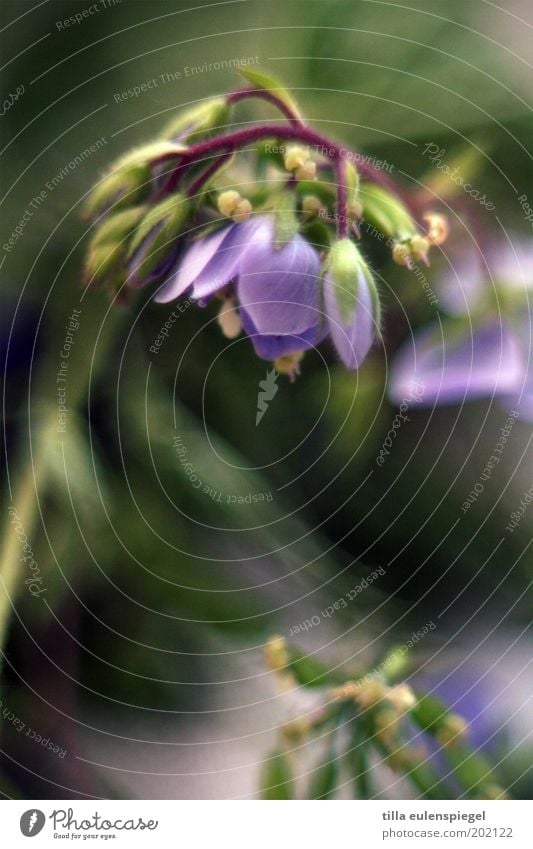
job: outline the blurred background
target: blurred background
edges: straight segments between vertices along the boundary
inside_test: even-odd
[[[157,134],[178,109],[239,86],[235,59],[282,79],[312,126],[392,166],[391,175],[415,194],[440,175],[423,150],[436,144],[449,164],[457,162],[496,209],[488,211],[473,200],[475,225],[489,243],[504,232],[531,243],[532,231],[520,195],[533,199],[531,95],[531,3],[512,0],[502,8],[482,0],[412,0],[403,6],[377,0],[236,0],[208,3],[127,1],[3,3],[2,162],[2,327],[5,483],[2,628],[4,639],[1,692],[2,794],[11,798],[254,798],[263,759],[288,712],[306,708],[304,693],[281,694],[264,662],[263,647],[272,633],[284,636],[346,678],[366,672],[430,621],[436,625],[410,654],[406,677],[424,675],[437,688],[454,669],[455,689],[442,695],[456,701],[475,691],[503,782],[517,798],[531,795],[531,735],[528,686],[532,507],[512,533],[505,529],[531,482],[531,425],[518,417],[498,465],[467,512],[461,509],[493,453],[510,411],[491,396],[460,404],[410,410],[382,467],[375,461],[398,411],[385,394],[391,362],[402,340],[440,314],[405,270],[393,265],[384,246],[370,246],[384,301],[383,340],[358,374],[346,372],[326,344],[306,357],[298,381],[278,380],[278,392],[256,427],[258,385],[267,372],[245,336],[230,343],[202,309],[185,309],[156,355],[149,350],[175,305],[155,305],[146,289],[131,307],[111,308],[105,294],[83,289],[82,274],[88,227],[79,214],[84,198],[114,157]],[[380,566],[379,578],[331,617],[319,615]],[[375,793],[395,799],[412,792],[384,771]],[[273,118],[268,105],[239,106],[239,121]],[[175,449],[180,439],[202,487],[194,487]],[[437,255],[426,275],[436,289],[446,262]],[[69,353],[66,374],[59,375],[65,344]],[[316,616],[321,625],[295,630]]]

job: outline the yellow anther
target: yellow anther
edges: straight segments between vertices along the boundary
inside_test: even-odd
[[[294,382],[295,378],[300,374],[300,362],[303,357],[303,352],[290,353],[279,358],[274,361],[274,367],[278,373],[288,375],[291,382]]]
[[[444,746],[451,746],[460,742],[466,735],[468,727],[468,723],[464,718],[457,714],[450,714],[444,718],[441,726],[435,736],[438,742]]]
[[[406,684],[401,684],[390,689],[387,694],[387,700],[391,703],[398,713],[402,713],[412,708],[416,703],[416,698],[411,688]]]
[[[242,198],[236,206],[234,211],[231,216],[235,222],[241,222],[245,221],[249,219],[252,213],[252,205],[249,200]]]
[[[284,161],[285,168],[289,171],[294,171],[301,167],[306,162],[310,159],[310,153],[308,148],[301,146],[297,146],[295,145],[288,148],[285,154]]]
[[[306,180],[314,180],[316,177],[316,164],[313,160],[308,160],[301,165],[294,171],[294,175],[296,179],[301,181]]]
[[[427,222],[428,228],[427,236],[432,244],[437,246],[443,244],[446,240],[449,234],[449,225],[448,220],[444,215],[437,213],[428,213],[422,217]]]
[[[238,336],[242,329],[241,319],[233,297],[230,296],[225,299],[220,308],[217,319],[219,325],[225,337],[232,339]]]
[[[231,217],[242,199],[240,193],[234,190],[228,190],[223,192],[218,196],[217,203],[218,208],[222,215],[227,217]]]

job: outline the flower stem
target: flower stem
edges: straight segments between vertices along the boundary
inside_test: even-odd
[[[247,98],[254,97],[264,100],[277,107],[286,118],[299,126],[304,126],[302,121],[295,111],[291,109],[289,105],[281,98],[272,92],[262,89],[248,88],[244,88],[235,91],[228,95],[226,99],[227,103],[231,105],[235,104]]]
[[[346,167],[344,159],[340,158],[337,161],[337,234],[339,239],[347,238],[348,233],[348,217],[347,202],[346,179]]]
[[[231,153],[252,143],[271,137],[293,141],[299,141],[314,147],[317,154],[338,162],[350,158],[357,162],[360,173],[398,195],[399,191],[395,184],[369,162],[357,160],[355,155],[324,135],[304,125],[263,124],[231,132],[203,141],[191,146],[187,151],[167,153],[155,160],[154,164],[179,159],[179,164],[172,172],[164,188],[165,193],[172,191],[176,186],[184,169],[194,163],[218,153]]]

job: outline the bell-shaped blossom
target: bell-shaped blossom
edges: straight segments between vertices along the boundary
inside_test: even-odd
[[[192,298],[202,303],[217,293],[226,292],[231,283],[242,326],[251,339],[257,355],[265,359],[274,360],[301,352],[318,344],[329,333],[342,360],[348,368],[358,368],[372,344],[375,321],[375,307],[368,270],[359,263],[357,250],[354,245],[355,259],[351,274],[358,284],[339,299],[338,289],[344,289],[343,284],[335,279],[335,269],[330,266],[325,278],[323,301],[321,293],[321,261],[317,250],[298,233],[284,243],[276,242],[273,216],[264,214],[229,226],[194,241],[184,253],[176,270],[160,289],[155,300],[164,304],[190,291]],[[345,303],[349,299],[348,314],[338,306]]]

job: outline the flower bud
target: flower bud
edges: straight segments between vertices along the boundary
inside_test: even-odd
[[[132,206],[150,193],[151,165],[159,159],[169,154],[179,155],[183,148],[172,143],[159,141],[151,144],[144,145],[133,150],[118,160],[112,169],[99,183],[90,194],[85,204],[84,211],[85,216],[91,218],[112,207],[115,209]]]
[[[363,216],[386,236],[401,242],[408,240],[417,233],[417,227],[408,210],[400,199],[381,187],[369,182],[365,182],[360,198],[363,205]]]
[[[222,129],[229,119],[230,108],[225,98],[212,98],[201,104],[180,112],[165,128],[163,138],[171,139],[175,142],[196,142],[208,137],[216,130]]]
[[[185,221],[189,211],[189,204],[182,195],[177,194],[168,197],[159,203],[150,208],[138,226],[129,246],[128,255],[130,262],[130,277],[128,281],[130,285],[139,286],[148,281],[151,277],[160,275],[167,269],[169,261],[173,260],[176,250],[177,241],[182,233]]]
[[[145,207],[141,206],[119,211],[105,219],[96,230],[89,246],[85,270],[87,279],[98,284],[111,282],[111,278],[116,278],[118,271],[125,271],[125,260],[128,252],[129,238],[145,212]]]
[[[332,339],[341,358],[347,367],[353,369],[359,368],[371,347],[380,323],[380,306],[378,294],[372,273],[356,245],[348,238],[343,238],[334,243],[324,265],[324,304]]]

